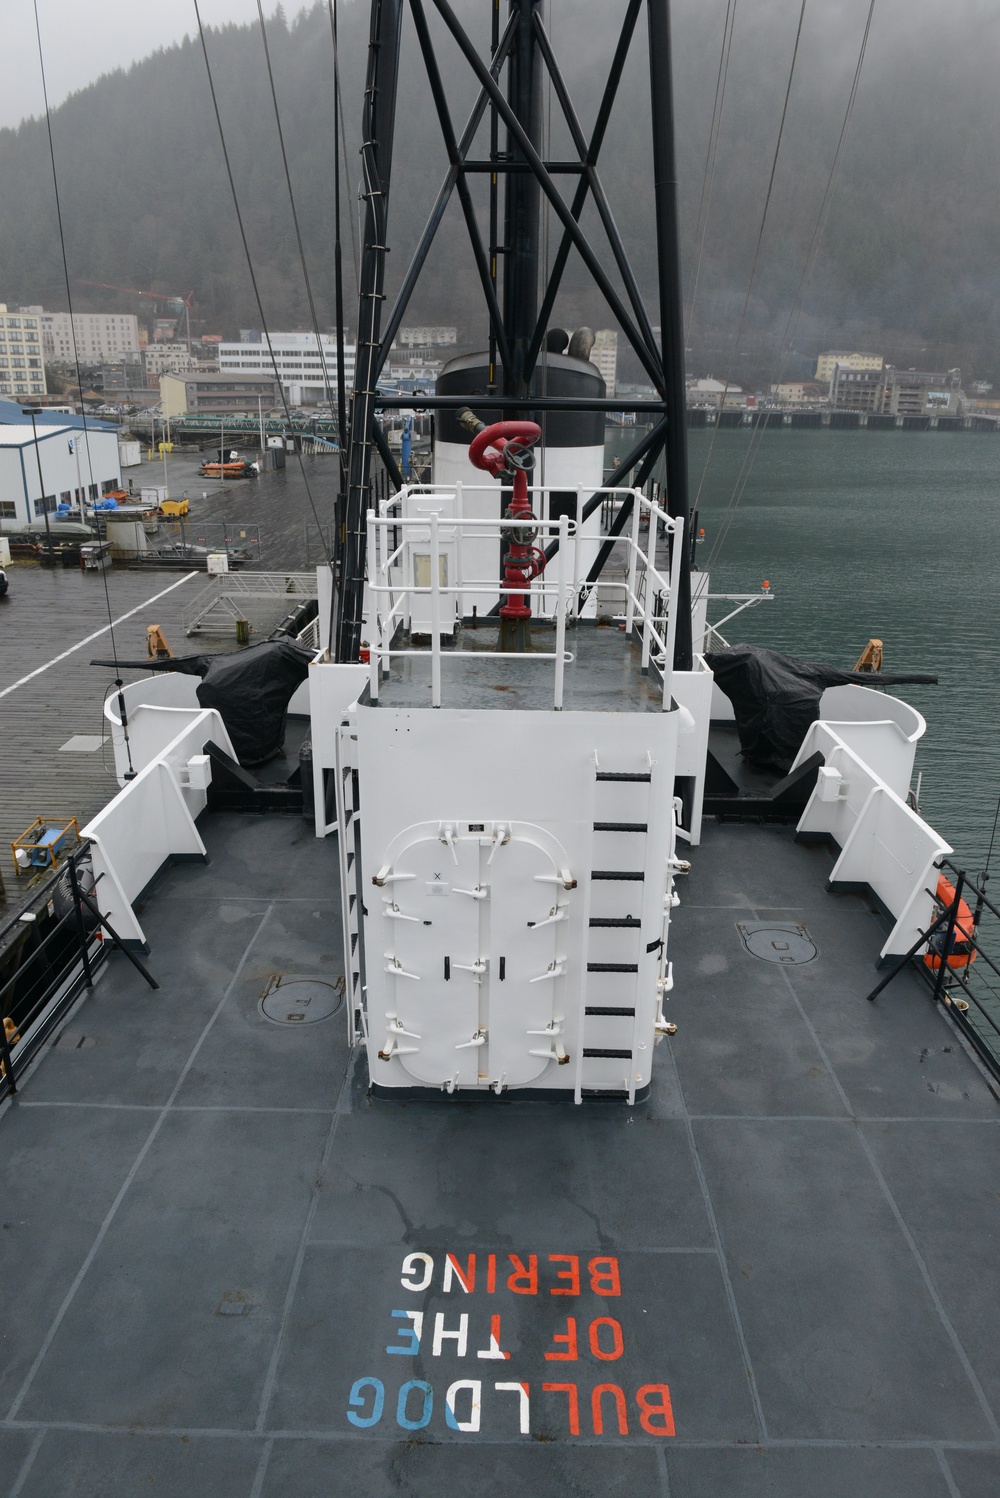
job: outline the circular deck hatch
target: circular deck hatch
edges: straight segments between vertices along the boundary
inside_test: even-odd
[[[329,1017],[338,1011],[342,1003],[342,996],[331,983],[319,979],[299,977],[279,977],[265,993],[260,1002],[260,1008],[263,1015],[274,1023],[287,1024],[301,1024],[316,1023]]]
[[[737,928],[746,947],[753,955],[766,961],[789,964],[802,964],[810,962],[817,956],[817,949],[812,941],[806,928],[800,923],[782,925],[737,922]]]

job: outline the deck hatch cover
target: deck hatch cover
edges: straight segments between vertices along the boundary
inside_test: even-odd
[[[315,1023],[330,1017],[339,1010],[343,997],[331,983],[317,978],[279,975],[276,980],[271,980],[260,1001],[260,1009],[265,1017],[275,1023],[286,1024]]]
[[[801,965],[816,959],[817,950],[805,926],[800,923],[779,924],[755,922],[751,923],[737,922],[737,929],[747,949],[752,955],[770,962]]]

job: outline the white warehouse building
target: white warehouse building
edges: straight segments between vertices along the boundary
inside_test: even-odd
[[[17,404],[0,401],[0,531],[11,531],[26,526],[44,526],[45,511],[53,512],[62,503],[76,510],[99,499],[107,491],[122,486],[117,428],[88,422],[85,435],[80,419],[50,414],[36,418],[38,453],[30,420],[23,417]]]
[[[321,334],[318,341],[314,332],[272,332],[267,343],[261,334],[253,334],[239,342],[224,342],[219,345],[218,367],[220,373],[232,371],[273,375],[280,380],[286,399],[290,405],[314,404],[327,400],[337,389],[337,341],[334,335]],[[345,382],[347,390],[353,388],[355,369],[356,345],[345,343]]]

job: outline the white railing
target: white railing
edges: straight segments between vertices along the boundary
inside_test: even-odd
[[[627,637],[639,630],[643,669],[653,663],[663,677],[663,707],[668,708],[677,616],[671,601],[677,596],[683,543],[683,523],[633,489],[576,489],[576,519],[563,514],[558,520],[545,518],[550,494],[567,492],[543,487],[530,490],[530,499],[542,518],[474,517],[463,513],[463,499],[470,494],[497,496],[496,487],[457,484],[445,490],[409,486],[368,514],[368,607],[366,619],[370,696],[376,702],[382,678],[389,674],[393,656],[430,657],[432,707],[442,706],[442,660],[496,657],[496,651],[442,650],[441,640],[463,616],[463,599],[522,595],[529,599],[533,614],[555,624],[555,650],[505,653],[508,659],[553,663],[553,709],[563,707],[565,668],[575,657],[565,649],[565,627],[578,619],[589,587],[581,572],[582,506],[593,492],[633,501],[631,534],[608,538],[586,536],[588,542],[608,543],[625,551],[628,572],[625,580],[601,582],[603,594],[621,593]],[[484,540],[499,544],[502,532],[524,534],[526,544],[558,540],[554,571],[549,567],[526,587],[508,587],[495,576],[475,577],[463,568],[463,556]],[[426,625],[430,646],[420,649],[394,642],[400,629],[408,636],[416,613]],[[656,566],[656,547],[661,534],[673,538],[669,577]],[[427,585],[417,584],[416,547],[426,566]],[[419,515],[404,513],[410,501],[423,501]],[[643,544],[642,521],[649,523]]]

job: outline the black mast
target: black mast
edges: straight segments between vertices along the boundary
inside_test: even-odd
[[[535,173],[523,168],[507,172],[506,181],[503,296],[503,316],[511,358],[509,368],[504,371],[503,393],[523,405],[529,393],[530,375],[527,358],[537,317],[540,252],[540,185]],[[536,153],[541,149],[542,84],[532,12],[541,12],[541,0],[511,0],[511,12],[518,15],[518,27],[508,66],[507,97],[512,110]],[[518,141],[508,128],[506,152],[508,164],[527,163]]]
[[[684,343],[679,247],[669,0],[648,0],[648,15],[654,178],[654,198],[658,253],[658,285],[661,319],[661,341],[667,421],[665,455],[668,514],[684,521],[684,560],[680,572],[674,659],[674,669],[689,671],[693,664],[690,569],[686,559],[690,557],[688,501]]]
[[[608,67],[591,135],[587,140],[544,23],[541,0],[506,0],[506,22],[500,31],[499,0],[484,0],[491,8],[490,46],[484,57],[447,0],[372,0],[362,154],[366,204],[356,382],[351,404],[349,487],[341,560],[336,635],[338,660],[357,661],[365,580],[365,516],[370,505],[373,447],[387,460],[388,450],[375,411],[414,403],[413,397],[378,397],[377,382],[454,191],[460,199],[489,319],[490,363],[499,414],[576,408],[572,398],[531,397],[534,370],[571,250],[575,250],[613,321],[631,345],[656,394],[638,405],[651,423],[616,469],[612,484],[639,483],[665,451],[668,513],[688,522],[683,346],[672,106],[669,0],[627,0],[619,22],[592,11],[592,24],[609,26]],[[382,319],[390,168],[404,5],[411,13],[449,164],[395,298]],[[600,158],[610,116],[617,102],[626,62],[643,9],[647,17],[654,180],[652,184],[661,333],[658,345],[601,177]],[[574,146],[563,161],[542,159],[541,86],[547,76]],[[674,667],[692,668],[689,545],[682,552]],[[472,110],[460,129],[445,81],[465,64],[479,87]],[[543,193],[562,233],[543,287],[540,260],[540,204]],[[594,244],[580,222],[589,198],[593,202],[614,262],[617,280],[605,266],[606,246]],[[489,178],[489,226],[484,244],[471,190],[486,173]],[[424,9],[434,10],[456,46],[442,63]],[[490,157],[477,156],[473,146],[488,110]],[[496,245],[498,182],[505,182],[503,245]],[[465,406],[469,396],[434,396],[427,404],[439,409]],[[503,254],[501,306],[495,293],[497,253]],[[622,402],[586,402],[588,409],[619,410]],[[597,493],[582,508],[587,516],[603,502]],[[389,476],[399,482],[390,459]]]

